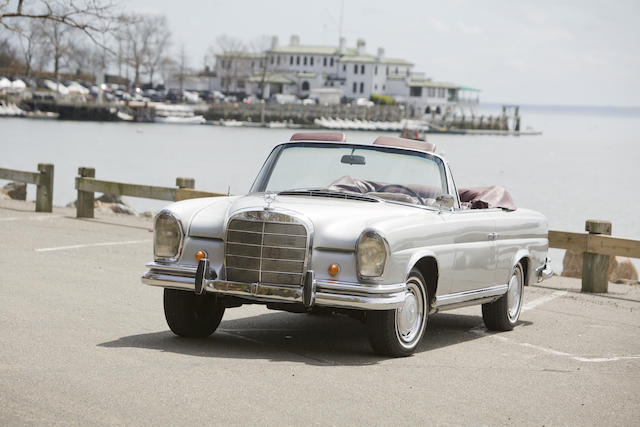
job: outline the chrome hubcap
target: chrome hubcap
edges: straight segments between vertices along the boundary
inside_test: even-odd
[[[423,297],[418,284],[411,281],[407,283],[407,293],[403,305],[396,309],[396,330],[401,342],[407,344],[413,344],[416,339],[420,334],[423,327],[424,308]]]
[[[523,283],[521,270],[517,267],[509,281],[508,285],[507,298],[508,314],[510,322],[515,322],[518,317],[520,309]]]

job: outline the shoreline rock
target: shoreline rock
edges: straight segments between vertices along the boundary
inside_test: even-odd
[[[609,282],[619,283],[629,283],[638,282],[638,272],[635,267],[630,258],[618,256],[611,256],[609,263],[608,278]],[[563,267],[562,276],[567,277],[582,278],[583,258],[582,253],[567,250],[563,260]]]

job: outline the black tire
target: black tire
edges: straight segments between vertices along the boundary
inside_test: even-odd
[[[216,296],[208,294],[202,295],[197,295],[193,292],[164,288],[164,309],[166,321],[172,332],[179,336],[186,337],[207,337],[213,333],[219,325],[223,316],[225,309],[223,305],[218,302]]]
[[[419,320],[419,326],[410,330],[414,331],[404,339],[397,320],[397,316],[402,314],[403,307],[394,310],[376,311],[368,311],[366,316],[368,333],[371,346],[376,353],[384,356],[401,357],[409,356],[414,353],[424,334],[427,322],[429,307],[428,303],[429,299],[427,289],[424,278],[419,271],[414,269],[411,272],[406,282],[408,286],[408,291],[415,296],[417,304],[421,304],[421,312],[416,315]]]
[[[482,313],[484,322],[487,329],[497,331],[509,331],[513,329],[517,323],[521,312],[524,289],[524,274],[520,262],[514,268],[511,276],[509,280],[510,290],[499,299],[491,303],[482,304]],[[511,287],[511,281],[515,278],[519,290],[517,298],[513,298],[511,310],[509,306],[509,296],[510,292],[514,292]],[[512,305],[517,303],[517,306]]]

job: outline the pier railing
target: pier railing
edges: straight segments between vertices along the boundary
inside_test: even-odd
[[[225,196],[226,194],[195,190],[195,179],[180,177],[176,178],[176,187],[165,187],[125,183],[95,179],[95,168],[85,167],[78,168],[78,176],[75,180],[75,187],[77,193],[76,216],[80,218],[94,218],[94,193],[97,192],[117,196],[127,196],[172,201],[177,201],[202,197],[212,197]]]
[[[53,202],[53,187],[54,165],[46,163],[38,163],[37,168],[38,172],[33,172],[9,169],[4,168],[0,168],[0,179],[9,180],[20,183],[32,184],[37,186],[36,199],[36,212],[52,212]]]
[[[583,254],[582,287],[582,291],[589,292],[608,292],[608,275],[610,256],[623,256],[633,258],[640,258],[640,240],[611,237],[612,226],[610,221],[587,220],[585,227],[587,233],[580,233],[550,230],[548,231],[549,247],[569,250]]]

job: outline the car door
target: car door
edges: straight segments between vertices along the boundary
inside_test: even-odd
[[[454,250],[454,256],[451,274],[452,278],[451,289],[454,293],[484,288],[496,284],[496,269],[495,220],[495,210],[460,210],[442,213],[447,224],[447,228],[450,232]]]

